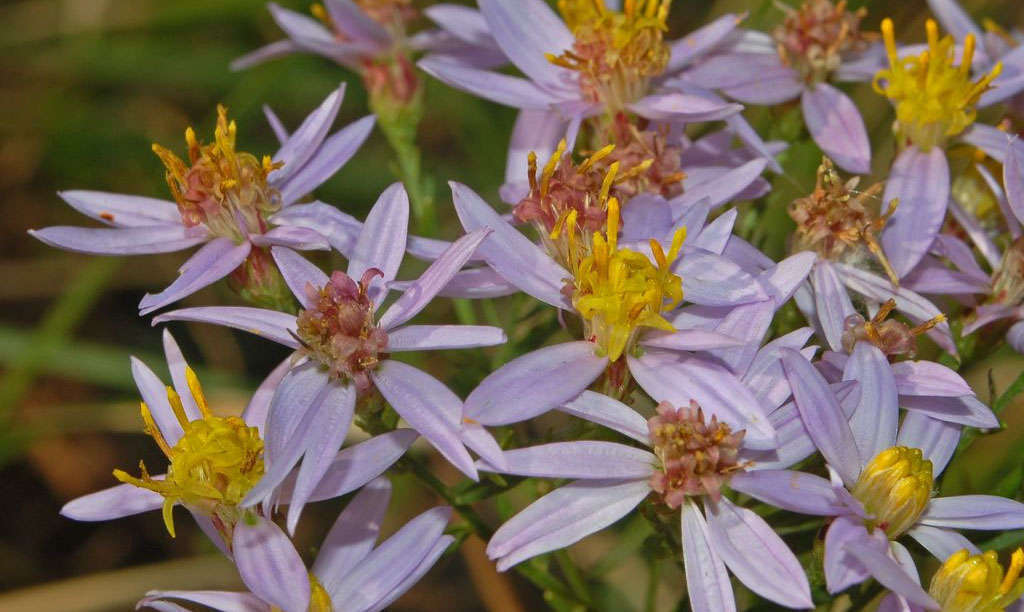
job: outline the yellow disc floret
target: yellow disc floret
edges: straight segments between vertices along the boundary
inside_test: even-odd
[[[230,528],[237,516],[237,506],[264,474],[263,442],[256,427],[249,426],[240,418],[234,416],[222,417],[211,414],[197,379],[190,368],[185,371],[190,389],[203,418],[189,421],[178,395],[171,386],[167,388],[169,402],[184,433],[172,448],[160,432],[147,405],[142,402],[141,409],[146,431],[155,441],[170,461],[165,479],[155,479],[150,476],[144,463],[140,462],[141,477],[136,478],[121,470],[114,470],[114,476],[120,481],[156,492],[165,498],[163,510],[164,521],[169,533],[174,536],[172,508],[178,502],[213,518],[218,527]]]
[[[928,593],[939,603],[941,612],[999,612],[1019,598],[1024,591],[1024,581],[1020,577],[1024,564],[1024,552],[1019,548],[1012,554],[1009,568],[1004,572],[994,551],[971,555],[967,549],[958,551],[949,557],[933,577]]]
[[[311,592],[310,604],[308,610],[310,612],[332,612],[334,608],[329,594],[316,576],[310,571],[309,576]]]
[[[680,303],[683,297],[681,278],[670,270],[678,255],[686,235],[685,227],[675,232],[669,252],[665,253],[661,245],[655,240],[650,241],[654,263],[646,254],[618,247],[619,203],[615,197],[608,200],[606,233],[594,232],[589,245],[580,243],[576,238],[575,211],[571,211],[566,221],[570,269],[573,274],[572,303],[584,320],[587,337],[595,341],[611,362],[617,360],[632,343],[639,328],[646,327],[674,331],[673,325],[661,315]]]
[[[963,41],[960,63],[956,64],[956,49],[952,35],[939,39],[938,25],[931,19],[926,24],[928,49],[917,56],[899,57],[897,53],[892,20],[887,18],[882,23],[882,32],[890,67],[877,73],[872,84],[876,91],[890,99],[895,105],[897,118],[895,128],[897,135],[924,150],[943,144],[946,139],[962,132],[973,123],[976,117],[976,106],[981,96],[1001,72],[1002,64],[997,64],[986,74],[975,81],[971,81],[971,65],[976,43],[974,35],[968,34]]]
[[[189,160],[188,165],[169,150],[157,144],[152,145],[153,150],[165,165],[167,183],[177,203],[184,225],[192,227],[202,224],[214,235],[228,237],[240,242],[250,233],[264,232],[267,228],[265,218],[282,207],[279,192],[268,184],[268,174],[284,165],[265,155],[261,160],[248,153],[235,150],[237,127],[234,121],[228,121],[226,108],[218,104],[218,117],[213,144],[200,145],[192,128],[187,128],[185,134]]]
[[[625,0],[622,12],[608,9],[603,0],[558,0],[558,7],[576,40],[572,48],[559,55],[548,54],[549,61],[580,73],[580,86],[585,97],[592,102],[601,102],[612,112],[620,110],[628,103],[644,95],[649,79],[662,73],[668,64],[670,52],[663,39],[670,0]]]
[[[869,527],[882,529],[891,540],[904,533],[916,523],[927,507],[932,494],[933,470],[931,461],[924,459],[920,449],[897,446],[880,451],[864,468],[852,492],[873,518],[869,521]]]

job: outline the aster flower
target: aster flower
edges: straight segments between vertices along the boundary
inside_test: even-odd
[[[493,269],[512,284],[541,301],[579,315],[584,323],[584,340],[546,347],[516,358],[485,378],[466,400],[465,421],[487,425],[502,425],[532,418],[574,398],[607,370],[611,388],[620,390],[642,359],[655,359],[658,354],[716,349],[741,351],[747,360],[754,355],[740,348],[749,339],[740,335],[760,326],[763,334],[776,308],[787,300],[809,269],[813,256],[807,253],[777,266],[759,281],[719,254],[695,246],[683,252],[684,228],[677,229],[667,254],[657,241],[649,241],[650,255],[619,244],[619,213],[616,199],[607,199],[606,230],[589,235],[579,229],[575,210],[569,211],[556,231],[547,237],[547,252],[503,221],[491,207],[466,186],[452,182],[456,210],[467,232],[488,226],[494,233],[481,244],[479,253]],[[701,405],[712,415],[727,410],[747,432],[748,445],[768,448],[774,445],[774,433],[759,405],[746,394],[720,393]],[[741,387],[726,367],[711,362],[700,371],[701,387],[709,390]],[[712,309],[697,326],[681,325],[671,322],[671,312],[681,303],[684,291],[692,304]],[[727,322],[730,308],[756,303],[760,314]],[[694,219],[694,233],[703,234],[703,219]],[[500,465],[500,458],[475,449],[495,465]],[[518,399],[512,404],[505,399],[511,395]],[[720,330],[704,329],[721,323]],[[644,358],[634,356],[643,347]],[[729,232],[720,242],[723,249]],[[724,330],[735,327],[736,335]]]
[[[908,551],[896,540],[908,534],[941,560],[961,548],[975,549],[957,530],[1013,529],[1024,525],[1024,504],[997,496],[975,495],[932,498],[933,480],[943,471],[956,446],[960,434],[945,423],[911,411],[905,417],[899,431],[879,403],[862,401],[853,416],[867,410],[865,416],[849,421],[823,377],[798,352],[783,349],[782,361],[803,424],[828,465],[832,481],[802,472],[783,470],[750,471],[734,476],[730,486],[757,499],[797,513],[833,517],[825,537],[824,572],[829,593],[837,593],[872,576],[882,584],[917,605],[934,608],[936,603],[903,566],[913,563]],[[872,385],[865,382],[861,387],[866,394]]]
[[[843,338],[851,318],[856,315],[849,292],[857,294],[875,308],[892,299],[893,306],[917,325],[913,330],[904,326],[906,341],[919,334],[928,333],[944,350],[957,354],[948,324],[936,306],[927,299],[901,284],[901,279],[892,266],[878,237],[896,210],[896,202],[889,201],[886,212],[877,212],[872,201],[883,187],[878,183],[860,191],[858,177],[843,181],[826,157],[818,168],[816,185],[812,193],[791,203],[788,212],[797,225],[790,246],[795,251],[811,250],[819,255],[806,284],[796,292],[797,305],[833,351],[844,351]],[[885,277],[875,274],[876,269],[884,270]],[[901,325],[891,321],[888,326]]]
[[[239,524],[235,560],[240,576],[250,592],[202,591],[150,591],[136,606],[176,612],[188,610],[175,602],[184,601],[227,612],[267,612],[278,609],[288,612],[327,612],[340,608],[357,612],[383,610],[413,586],[433,565],[455,539],[443,533],[451,514],[451,508],[439,507],[426,511],[410,521],[391,537],[374,547],[391,493],[390,483],[381,477],[366,485],[348,504],[324,539],[312,568],[308,570],[286,534],[274,523],[262,518]]]
[[[999,563],[997,554],[993,551],[983,553],[962,549],[949,556],[932,578],[928,591],[941,612],[983,612],[1008,609],[1019,609],[1021,595],[1024,590],[1024,580],[1019,576],[1024,565],[1024,552],[1019,547],[1011,556],[1010,565],[1005,571]],[[912,605],[899,595],[891,593],[879,605],[878,612],[895,612],[900,611],[919,612],[925,609],[917,605]]]
[[[462,401],[442,383],[418,368],[388,358],[388,353],[491,346],[507,341],[503,331],[496,327],[449,325],[403,325],[426,307],[434,296],[466,262],[490,231],[484,228],[456,240],[380,317],[375,313],[388,294],[388,285],[399,269],[406,245],[409,203],[405,189],[398,182],[385,190],[371,211],[349,259],[347,272],[336,271],[329,277],[291,249],[275,246],[271,252],[287,283],[302,306],[298,315],[246,307],[200,307],[171,311],[153,321],[188,320],[225,325],[262,336],[296,350],[269,409],[267,447],[276,462],[243,500],[244,507],[271,500],[276,488],[302,458],[289,508],[288,527],[293,530],[304,504],[327,469],[349,429],[357,402],[374,388],[416,430],[422,433],[451,463],[475,480],[477,474],[462,441]],[[481,428],[476,429],[474,438],[496,448],[496,442]]]
[[[270,298],[275,292],[273,286],[260,293],[258,285],[276,277],[267,249],[275,245],[298,249],[327,249],[327,241],[317,232],[308,228],[275,224],[270,218],[322,184],[350,159],[369,134],[375,121],[370,115],[328,136],[344,96],[344,85],[328,97],[282,145],[276,154],[261,159],[236,149],[236,124],[228,120],[226,108],[219,107],[214,143],[202,145],[190,127],[185,133],[189,149],[187,163],[162,146],[154,145],[154,150],[167,167],[166,179],[175,200],[171,202],[146,197],[87,191],[61,192],[61,197],[74,208],[112,228],[51,227],[28,232],[49,245],[76,252],[105,255],[127,255],[172,252],[200,244],[204,245],[180,267],[180,277],[161,293],[146,295],[140,303],[140,313],[147,314],[191,294],[229,275],[245,288],[256,291],[255,298]]]
[[[490,72],[442,58],[427,58],[419,62],[420,68],[447,84],[499,103],[522,109],[553,110],[570,120],[604,112],[610,117],[626,109],[647,118],[661,120],[668,116],[677,121],[705,121],[735,115],[741,107],[709,96],[671,92],[651,94],[651,84],[667,71],[677,71],[720,41],[737,24],[736,16],[727,16],[671,45],[662,40],[669,3],[664,0],[645,0],[627,3],[622,11],[588,0],[564,0],[559,3],[560,19],[543,0],[479,0],[480,10],[496,43],[526,78]]]
[[[729,481],[752,465],[744,434],[712,416],[708,419],[696,401],[678,408],[666,401],[659,403],[656,415],[648,420],[631,408],[607,396],[588,391],[562,407],[567,412],[608,427],[643,445],[647,450],[615,442],[593,441],[562,442],[504,451],[505,467],[500,469],[480,461],[480,469],[534,477],[574,479],[569,483],[538,499],[497,529],[486,550],[501,572],[536,555],[562,548],[614,523],[649,498],[681,513],[683,557],[691,606],[696,610],[736,610],[727,567],[751,590],[769,600],[791,608],[813,608],[807,579],[797,559],[764,519],[721,495]]]
[[[975,123],[977,110],[993,103],[984,94],[995,86],[1003,65],[997,63],[973,78],[971,72],[976,42],[974,34],[967,34],[962,41],[962,53],[958,64],[955,42],[951,35],[940,39],[937,24],[929,19],[927,23],[927,48],[918,55],[911,54],[902,56],[896,46],[892,21],[886,18],[882,23],[882,32],[890,67],[877,73],[873,81],[874,90],[892,100],[896,113],[894,128],[901,150],[894,161],[883,197],[885,201],[899,200],[899,206],[882,234],[882,244],[898,276],[908,274],[929,250],[944,220],[950,195],[950,178],[945,146],[952,138],[958,138],[1002,160],[1005,149],[1005,135],[994,128]],[[1024,88],[1023,81],[1019,83],[1006,82],[993,89],[1007,95]]]
[[[267,5],[273,19],[288,37],[270,44],[233,61],[231,67],[235,70],[245,69],[271,59],[298,52],[312,53],[323,56],[357,72],[371,71],[392,56],[400,56],[409,51],[431,51],[444,56],[447,60],[488,67],[503,64],[504,58],[487,32],[485,23],[477,11],[459,5],[440,3],[423,10],[424,14],[441,28],[424,31],[411,36],[407,32],[408,25],[418,17],[419,12],[409,0],[326,0],[323,4],[313,3],[309,16],[282,7],[272,2]]]
[[[136,477],[117,469],[113,474],[123,484],[72,500],[62,508],[61,515],[80,521],[104,521],[162,508],[166,529],[174,537],[173,507],[180,505],[188,509],[197,523],[220,549],[230,556],[238,547],[239,527],[253,520],[266,520],[240,504],[247,494],[274,464],[265,454],[265,441],[273,436],[264,426],[274,390],[287,371],[279,367],[261,384],[241,416],[222,416],[212,413],[196,376],[188,366],[172,336],[165,330],[163,342],[174,386],[166,386],[142,361],[132,358],[132,373],[143,399],[141,411],[146,433],[152,437],[170,462],[166,474],[150,475],[145,465],[139,464],[140,476]],[[324,477],[309,495],[308,500],[316,501],[344,495],[377,477],[402,455],[417,437],[414,431],[403,429],[374,437],[336,453],[330,460]],[[289,503],[295,485],[293,477],[279,486],[277,497],[281,503]]]
[[[752,31],[731,34],[732,42],[720,46],[720,50],[684,73],[681,80],[724,92],[727,97],[749,104],[776,105],[799,97],[806,126],[812,137],[822,150],[846,171],[864,174],[870,171],[871,149],[865,125],[856,106],[848,96],[829,82],[868,82],[881,67],[881,48],[875,43],[877,36],[859,29],[867,9],[848,10],[845,0],[835,3],[830,0],[806,0],[798,9],[776,4],[785,14],[783,21],[770,35]]]

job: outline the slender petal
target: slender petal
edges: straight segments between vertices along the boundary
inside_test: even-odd
[[[451,86],[471,93],[485,99],[516,108],[538,110],[549,110],[551,106],[559,102],[560,98],[545,90],[527,79],[475,68],[442,56],[428,56],[417,63],[418,67],[428,74]]]
[[[868,568],[873,576],[883,585],[914,603],[934,610],[939,607],[933,598],[920,586],[915,577],[910,576],[897,562],[884,552],[880,551],[869,543],[863,541],[853,540],[845,544],[845,550]]]
[[[194,228],[190,229],[178,224],[167,224],[141,227],[113,228],[92,228],[61,226],[48,227],[38,230],[28,230],[30,235],[50,246],[61,249],[81,253],[103,255],[123,255],[164,253],[182,250],[209,240],[205,230]]]
[[[236,328],[268,339],[291,348],[298,348],[299,344],[294,337],[296,330],[296,319],[294,315],[265,309],[246,307],[196,307],[170,311],[153,318],[153,325],[170,321],[189,321],[209,323]]]
[[[933,147],[927,153],[912,145],[899,154],[892,167],[882,200],[885,206],[894,199],[898,199],[899,203],[895,213],[886,226],[882,236],[882,246],[897,274],[901,277],[911,271],[929,249],[943,222],[950,193],[949,169],[944,150],[940,147]]]
[[[201,418],[201,414],[187,382],[186,373],[187,363],[178,345],[168,329],[164,329],[162,336],[163,345],[168,368],[170,372],[174,387],[179,397],[188,420],[195,420]]]
[[[285,56],[299,51],[300,47],[295,42],[288,38],[286,38],[263,46],[249,53],[243,55],[235,59],[229,64],[230,70],[235,71],[240,71],[257,65],[269,60]]]
[[[973,391],[964,379],[956,372],[940,364],[929,361],[904,361],[890,365],[900,394],[902,395],[956,397],[967,395],[973,395]]]
[[[794,70],[782,64],[776,53],[729,53],[708,58],[686,74],[685,78],[705,88],[722,90],[728,97],[750,104],[772,105],[788,101],[796,97],[801,93],[803,86]]]
[[[853,543],[862,543],[877,550],[883,554],[886,549],[888,541],[880,530],[876,531],[881,537],[874,537],[867,532],[862,520],[855,517],[839,516],[829,527],[825,537],[824,569],[827,588],[830,594],[839,593],[850,586],[861,582],[869,577],[871,572],[861,561],[847,550],[847,545]]]
[[[519,422],[535,417],[573,399],[588,387],[606,368],[608,359],[594,355],[595,346],[591,342],[577,341],[546,347],[523,355],[507,363],[486,377],[468,397],[465,406],[466,416],[485,425],[501,425]]]
[[[856,106],[851,99],[838,89],[826,83],[822,82],[804,89],[801,99],[803,114],[808,130],[821,149],[843,169],[854,174],[866,174],[870,173],[871,148],[864,122]]]
[[[925,459],[931,460],[933,468],[933,473],[936,477],[943,472],[959,441],[962,426],[932,418],[916,411],[908,411],[905,416],[896,442],[898,445],[921,449]]]
[[[325,0],[324,5],[333,24],[349,39],[367,41],[386,47],[391,41],[391,36],[385,28],[374,20],[362,9],[350,0]]]
[[[485,471],[506,473],[526,476],[551,478],[630,479],[649,478],[658,459],[648,451],[612,442],[581,440],[583,441],[559,442],[530,447],[504,451],[503,455],[507,468],[499,469],[483,460],[477,463],[478,468]]]
[[[487,553],[490,558],[498,560],[497,567],[499,571],[504,571],[520,562],[540,554],[565,547],[614,523],[634,509],[651,492],[646,479],[635,480],[579,480],[559,488],[534,502],[509,520],[495,532],[487,547]]]
[[[381,271],[383,275],[374,277],[371,281],[368,295],[375,304],[379,304],[386,294],[386,283],[394,279],[403,258],[407,242],[409,210],[409,200],[407,192],[401,183],[394,183],[381,194],[368,217],[349,257],[347,273],[352,279],[360,279],[368,269],[375,268]]]
[[[259,515],[249,515],[238,521],[234,528],[232,549],[239,574],[249,589],[263,600],[288,612],[300,612],[308,608],[310,597],[310,586],[306,567],[287,535],[274,523]]]
[[[700,511],[692,501],[688,501],[681,508],[681,524],[684,567],[690,604],[693,610],[707,611],[736,612],[734,594],[724,562],[718,555],[711,542],[708,526]]]
[[[546,54],[558,55],[573,46],[575,38],[565,25],[548,5],[541,0],[480,0],[478,4],[494,39],[512,62],[533,81],[548,89],[564,89],[576,84],[566,81],[566,69],[556,66],[547,60]]]
[[[908,410],[921,413],[930,417],[952,423],[985,429],[989,429],[999,427],[999,421],[989,407],[972,395],[959,397],[911,396],[901,396],[900,402],[902,407]]]
[[[861,459],[868,461],[881,451],[894,445],[896,440],[899,411],[897,387],[891,367],[886,357],[879,349],[869,342],[857,342],[843,372],[843,381],[856,381],[860,384],[861,396],[859,404],[849,421]]]
[[[775,506],[798,513],[823,516],[835,516],[843,513],[845,508],[837,497],[830,482],[823,478],[802,472],[787,470],[758,470],[739,473],[733,476],[730,482],[730,487],[738,491]]]
[[[487,266],[465,269],[458,272],[452,278],[436,295],[443,297],[478,299],[502,297],[519,293],[520,289],[506,280],[493,269]],[[390,284],[391,288],[403,292],[413,285],[416,281],[394,281]]]
[[[649,334],[639,341],[642,346],[673,350],[688,351],[696,351],[741,346],[745,343],[739,339],[715,332],[696,329],[690,329],[673,332]]]
[[[241,505],[252,506],[270,497],[300,459],[306,448],[306,438],[312,424],[321,410],[330,410],[325,405],[335,393],[342,397],[346,395],[340,384],[330,381],[327,376],[311,363],[303,367],[294,368],[285,376],[272,400],[267,419],[265,445],[265,474],[247,494]]]
[[[152,370],[140,360],[133,356],[130,359],[132,375],[143,401],[147,406],[160,433],[171,447],[176,444],[183,434],[182,427],[172,409],[168,400],[167,387]]]
[[[497,441],[489,431],[479,423],[464,420],[461,425],[460,438],[466,446],[477,453],[482,460],[500,472],[504,472],[508,467],[503,450]]]
[[[724,367],[712,361],[664,351],[651,350],[638,357],[630,355],[628,361],[630,371],[639,385],[653,398],[659,401],[668,401],[677,407],[686,406],[692,400],[696,401],[709,416],[714,415],[737,430],[745,430],[744,445],[754,449],[770,449],[776,446],[775,433],[760,404],[749,389]]]
[[[351,159],[368,137],[375,123],[375,117],[371,115],[354,122],[325,139],[314,156],[284,182],[280,189],[282,201],[287,204],[291,204],[303,196],[311,192],[332,176]]]
[[[362,486],[380,475],[404,454],[418,436],[417,432],[411,429],[402,428],[378,435],[340,451],[310,497],[311,502],[326,500],[344,495]],[[281,488],[287,490],[290,481],[286,481]],[[282,495],[282,502],[287,498]]]
[[[427,511],[413,519],[369,554],[346,578],[334,592],[328,592],[333,602],[344,602],[345,609],[360,610],[372,609],[377,602],[385,598],[413,572],[420,566],[421,561],[431,553],[450,519],[451,509],[447,507],[438,507]]]
[[[444,535],[433,541],[433,546],[421,560],[417,566],[410,572],[395,586],[391,587],[390,591],[382,594],[374,604],[369,608],[369,612],[378,612],[385,609],[417,583],[434,565],[444,552],[449,549],[455,541],[454,536]]]
[[[465,229],[470,232],[487,226],[494,231],[479,247],[479,254],[501,275],[527,293],[558,308],[571,310],[572,306],[562,292],[564,279],[571,276],[564,268],[555,262],[537,246],[507,223],[471,189],[459,183],[450,182],[457,213]]]
[[[160,494],[128,484],[121,484],[74,499],[63,506],[60,511],[61,515],[74,520],[83,521],[105,521],[159,509],[164,504],[164,498]]]
[[[813,608],[809,583],[805,573],[796,557],[781,539],[763,519],[752,511],[735,505],[725,496],[717,502],[706,502],[705,507],[710,544],[729,569],[749,588],[766,599],[791,608]]]
[[[205,245],[198,251],[182,266],[180,276],[160,294],[148,294],[139,302],[140,314],[144,315],[185,297],[225,277],[245,261],[253,245],[247,241],[236,245],[229,238],[217,238]]]
[[[706,251],[692,251],[685,254],[674,268],[674,272],[682,277],[683,289],[687,300],[692,303],[711,306],[728,306],[764,300],[768,298],[761,285],[734,263],[726,258]]]
[[[460,440],[459,422],[463,409],[462,401],[443,384],[431,376],[409,365],[393,360],[384,360],[372,375],[376,387],[395,410],[401,416],[457,468],[475,481],[477,474],[471,458]]]
[[[669,201],[673,216],[673,220],[679,223],[686,212],[706,198],[708,206],[713,209],[737,198],[740,193],[749,186],[761,175],[768,163],[765,159],[759,158],[744,163],[735,168],[730,169],[716,178],[692,186],[688,185],[683,194]],[[624,210],[628,211],[633,201]]]
[[[311,570],[327,592],[334,591],[346,577],[373,549],[391,496],[391,484],[386,478],[378,478],[366,485],[348,504],[345,509],[339,516],[324,539]]]
[[[973,554],[977,554],[981,551],[965,537],[953,530],[927,526],[919,524],[912,528],[907,533],[933,555],[941,561],[945,561],[949,556],[963,549],[967,549]]]
[[[821,327],[830,348],[835,351],[843,351],[842,338],[847,318],[856,313],[846,289],[832,264],[826,260],[819,260],[812,269],[810,282],[813,287],[817,320]]]
[[[839,472],[847,486],[855,483],[863,465],[853,433],[835,397],[822,377],[806,359],[795,351],[788,349],[782,352],[783,367],[792,388],[795,402],[808,433],[828,463]]]
[[[1018,322],[1011,326],[1007,333],[1006,338],[1007,343],[1016,351],[1019,353],[1024,353],[1024,325],[1022,322]]]
[[[1006,147],[1007,151],[1005,161],[1003,165],[1003,178],[1006,191],[1007,202],[1018,222],[1024,222],[1024,155],[1011,143]]]
[[[919,523],[930,526],[957,529],[990,530],[1020,529],[1024,526],[1024,503],[1002,497],[987,495],[965,495],[963,496],[933,498]]]
[[[347,84],[342,83],[340,87],[327,96],[318,108],[311,113],[291,135],[274,156],[274,162],[284,162],[283,167],[271,174],[271,181],[277,186],[285,185],[285,180],[294,176],[317,151],[327,134],[339,111]]]
[[[683,68],[693,60],[704,53],[712,49],[734,30],[744,16],[735,14],[726,14],[716,19],[710,23],[671,43],[670,48],[670,58],[665,74],[671,74]]]
[[[456,241],[414,282],[407,287],[402,295],[381,317],[378,323],[381,328],[389,330],[409,320],[425,308],[434,297],[466,263],[482,243],[492,232],[487,229],[479,229],[470,233]]]
[[[265,247],[280,246],[300,250],[329,250],[330,246],[329,241],[317,231],[308,228],[296,226],[284,226],[273,228],[265,233],[251,235],[250,240],[253,245]]]
[[[687,123],[719,120],[742,111],[742,105],[704,97],[697,95],[669,91],[650,95],[628,105],[629,109],[644,118],[657,121],[678,122]]]
[[[272,222],[280,226],[285,225],[303,227],[313,230],[325,237],[332,246],[346,257],[350,255],[362,229],[362,223],[353,217],[326,203],[317,201],[306,204],[294,204],[285,208],[271,218]]]
[[[176,204],[170,201],[140,196],[83,190],[58,191],[59,196],[68,204],[78,211],[94,219],[115,227],[148,227],[164,225],[181,225],[181,217]]]
[[[643,416],[628,406],[603,394],[590,391],[585,391],[577,397],[561,406],[559,410],[610,428],[645,445],[650,445],[649,431],[647,421]]]
[[[167,599],[177,599],[195,603],[218,610],[229,610],[233,612],[270,612],[270,606],[254,595],[246,592],[206,591],[172,591],[150,591],[146,593],[146,597],[138,602],[136,609],[144,607],[151,607],[158,610],[165,610],[159,605],[167,603],[160,600]],[[187,612],[187,608],[177,606],[166,610],[183,610]]]
[[[294,251],[285,247],[272,247],[271,252],[275,262],[281,274],[292,293],[304,308],[308,309],[314,306],[309,294],[309,289],[318,291],[327,285],[329,280],[326,274],[316,266]]]
[[[411,325],[399,328],[389,332],[387,351],[392,352],[468,348],[500,345],[508,340],[502,328],[488,326],[460,325]]]
[[[786,334],[767,343],[757,352],[750,365],[742,377],[742,382],[753,391],[755,396],[766,405],[772,407],[778,407],[790,396],[791,390],[783,372],[780,357],[780,351],[785,348],[799,351],[810,338],[813,332],[811,328],[805,327]]]
[[[349,431],[353,416],[356,400],[356,391],[353,385],[339,385],[337,392],[332,394],[331,403],[319,411],[310,426],[309,435],[306,440],[306,448],[290,498],[287,516],[287,529],[293,535],[305,503],[309,500],[322,477],[332,465],[333,460]]]

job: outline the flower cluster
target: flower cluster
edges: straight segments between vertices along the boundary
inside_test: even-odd
[[[238,128],[221,106],[211,143],[186,130],[187,158],[155,144],[174,201],[96,192],[64,191],[63,199],[108,228],[49,227],[31,233],[49,245],[85,253],[117,255],[170,252],[202,244],[167,290],[143,298],[139,314],[148,315],[225,278],[244,305],[195,306],[160,313],[152,324],[189,321],[236,328],[294,351],[262,383],[242,415],[225,414],[210,404],[169,331],[163,334],[171,387],[133,358],[144,429],[167,458],[166,474],[113,472],[121,484],[67,503],[65,517],[99,521],[160,508],[172,537],[174,508],[181,505],[235,564],[248,592],[153,591],[139,605],[176,610],[180,600],[225,610],[381,610],[406,591],[460,538],[443,533],[453,513],[465,521],[451,532],[482,536],[499,571],[570,545],[634,512],[682,568],[692,610],[729,612],[738,606],[730,574],[758,598],[792,609],[812,609],[843,593],[884,610],[993,611],[1011,607],[1024,590],[1024,552],[1014,551],[1007,569],[970,539],[979,531],[1024,529],[1019,476],[1005,495],[937,495],[942,475],[973,441],[1002,425],[999,416],[961,374],[1006,344],[1024,354],[1024,153],[1010,112],[998,128],[981,123],[979,109],[1011,101],[1024,89],[1024,60],[1014,35],[982,32],[952,0],[930,0],[937,21],[927,20],[925,47],[899,47],[891,18],[872,33],[867,12],[826,0],[782,8],[768,32],[741,28],[745,15],[726,15],[678,39],[670,38],[670,0],[558,0],[478,0],[479,10],[438,3],[422,11],[438,28],[416,31],[420,13],[407,0],[328,0],[307,16],[270,4],[271,15],[288,37],[235,62],[241,69],[285,53],[315,52],[362,76],[374,115],[331,134],[345,88],[334,92],[291,134],[270,114],[282,148],[262,158],[238,149]],[[450,182],[451,199],[464,235],[451,242],[409,232],[433,233],[434,199],[410,141],[425,104],[420,70],[458,89],[520,110],[509,144],[500,211],[464,183]],[[515,342],[464,397],[400,353],[498,346],[510,341],[504,329],[466,317],[433,325],[411,322],[439,297],[492,301],[504,297],[530,306],[530,321],[559,331],[560,342]],[[376,122],[395,149],[401,181],[385,189],[363,221],[308,196],[356,153]],[[741,112],[744,104],[776,106],[798,98],[806,133],[825,155],[799,197],[765,200],[788,144],[763,140]],[[390,493],[388,469],[412,471],[452,506],[429,509],[374,548]],[[872,147],[864,120],[842,83],[865,82],[891,103],[896,156],[867,189],[860,182],[872,170]],[[309,568],[291,541],[305,505],[355,492]],[[475,508],[520,482],[497,474],[557,481],[493,531]],[[598,607],[582,583],[529,573],[557,608]],[[784,253],[761,251],[756,225],[772,202],[793,221]],[[448,488],[408,449],[418,436],[473,483]],[[997,206],[988,211],[952,198],[956,181],[980,178]],[[347,267],[326,272],[299,253],[311,249],[338,251]],[[925,556],[903,544],[909,539],[941,563],[926,590],[917,571]],[[974,169],[948,163],[956,140],[976,148]],[[427,264],[417,279],[398,281],[406,253]],[[555,427],[542,436],[524,422],[543,417]]]

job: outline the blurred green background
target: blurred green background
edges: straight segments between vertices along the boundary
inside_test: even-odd
[[[267,102],[292,128],[342,80],[350,83],[338,126],[368,113],[360,78],[316,56],[290,56],[238,74],[228,71],[229,60],[282,36],[261,3],[253,0],[23,0],[0,3],[0,230],[0,518],[0,609],[125,610],[149,588],[231,588],[238,585],[234,572],[181,514],[177,539],[168,538],[157,513],[100,524],[76,524],[57,515],[63,502],[112,484],[113,467],[132,468],[141,457],[152,467],[164,464],[153,443],[141,433],[136,394],[128,368],[128,355],[135,354],[163,374],[160,334],[135,314],[140,295],[171,283],[183,255],[101,259],[60,252],[32,240],[24,230],[58,224],[89,224],[55,195],[59,189],[87,189],[167,197],[162,166],[149,149],[153,141],[182,152],[184,127],[194,124],[200,137],[210,138],[217,102],[226,104],[239,126],[238,148],[262,155],[277,148],[260,109]],[[427,109],[420,136],[426,172],[435,178],[443,238],[459,235],[444,181],[464,181],[495,202],[514,111],[479,101],[425,78]],[[273,344],[211,326],[177,325],[172,328],[220,411],[240,410],[256,383],[286,352]],[[513,576],[498,576],[486,560],[479,542],[470,540],[459,554],[442,560],[431,574],[396,605],[395,609],[527,609],[541,604],[537,595]],[[763,202],[746,206],[739,229],[773,255],[782,253],[789,227],[784,205],[810,190],[820,154],[802,129],[797,106],[746,111],[765,136],[794,142],[784,159],[786,174],[774,179],[775,192]],[[360,219],[393,176],[387,142],[375,131],[360,153],[316,194]],[[949,476],[962,491],[990,486],[1002,475],[1021,468],[1019,415],[1010,413],[1013,430],[985,438],[985,449],[971,452],[971,468]],[[749,27],[773,26],[782,14],[769,0],[674,1],[672,38],[726,12],[750,11]],[[455,354],[428,366],[464,396],[493,363],[509,359],[508,351]],[[875,172],[884,171],[893,152],[888,104],[864,85],[852,90],[876,143]],[[894,16],[903,40],[920,40],[926,11],[923,0],[849,3],[870,8],[865,27],[875,31],[882,16]],[[1004,389],[1021,369],[1021,359],[1004,353],[970,373],[981,397],[986,398],[990,371],[996,389]],[[393,525],[436,502],[421,487],[399,485],[390,515]],[[969,1],[969,11],[1012,26],[1023,21],[1018,0]],[[337,513],[340,502],[311,506],[298,539],[311,548]],[[645,584],[644,567],[626,563],[604,570],[628,594]],[[545,340],[532,330],[528,311],[501,318],[513,338],[527,345]],[[573,552],[584,567],[616,544],[610,532]],[[237,302],[227,289],[219,285],[188,298],[187,305]],[[659,587],[659,602],[671,602],[681,592],[673,573]],[[429,315],[452,320],[450,304],[437,304]],[[281,4],[302,11],[307,3],[287,0]],[[515,303],[504,303],[500,312],[516,311]],[[456,478],[437,462],[443,478]]]

